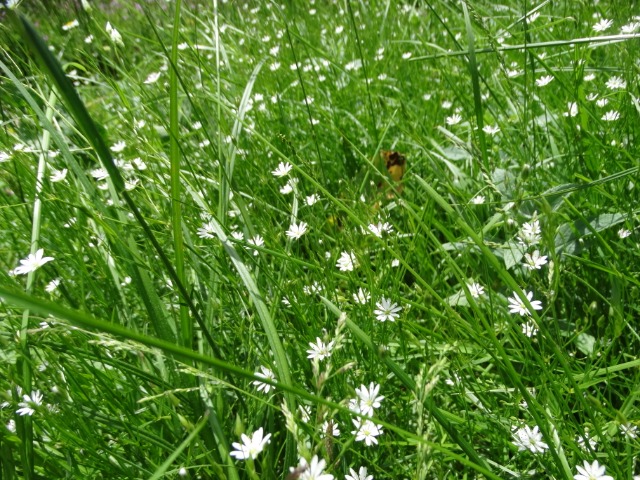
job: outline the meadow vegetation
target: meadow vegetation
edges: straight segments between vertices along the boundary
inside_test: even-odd
[[[407,479],[639,479],[640,307],[638,208],[640,17],[632,2],[581,0],[500,1],[396,0],[175,0],[40,2],[10,0],[0,24],[0,448],[1,478],[135,479],[140,478],[356,480]]]

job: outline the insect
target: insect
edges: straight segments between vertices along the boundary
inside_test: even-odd
[[[402,193],[403,187],[402,181],[406,168],[406,157],[397,151],[381,150],[380,154],[385,163],[385,166],[392,180],[397,183],[396,190],[398,194]],[[385,183],[381,182],[377,185],[379,189],[383,188],[384,184]],[[390,199],[394,195],[389,195]]]

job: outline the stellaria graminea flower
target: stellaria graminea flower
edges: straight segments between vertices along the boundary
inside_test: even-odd
[[[256,372],[255,375],[271,381],[275,381],[276,379],[274,372],[270,369],[264,366],[260,366],[260,372]],[[256,380],[251,383],[256,387],[259,392],[269,393],[274,388],[271,384],[264,383],[258,380]]]
[[[615,480],[610,476],[605,474],[606,468],[604,465],[600,465],[597,460],[590,464],[585,460],[582,467],[580,466],[576,466],[576,470],[578,471],[578,474],[574,475],[574,480]]]
[[[626,238],[631,235],[631,231],[628,230],[624,228],[621,228],[617,233],[620,239],[622,239]]]
[[[336,264],[340,271],[353,271],[356,266],[357,266],[357,262],[355,257],[353,253],[348,253],[350,252],[342,251],[341,255]]]
[[[294,221],[290,226],[286,233],[286,235],[290,238],[297,240],[307,232],[307,228],[308,226],[306,222],[301,222],[297,225]]]
[[[533,453],[542,453],[549,448],[547,444],[542,441],[542,435],[539,431],[539,427],[535,426],[532,430],[529,426],[524,426],[524,427],[517,429],[513,433],[513,444],[517,446],[520,451],[527,450],[531,451]]]
[[[277,168],[271,172],[273,176],[279,177],[287,176],[292,169],[293,168],[291,164],[287,162],[280,162]]]
[[[614,21],[606,19],[602,19],[593,25],[592,29],[597,32],[603,32],[607,30],[612,26],[613,22]]]
[[[229,453],[230,455],[240,460],[255,459],[262,451],[271,438],[271,433],[263,437],[263,428],[261,427],[253,433],[251,439],[245,434],[240,435],[242,443],[234,442],[232,445],[235,450]]]
[[[31,395],[23,394],[23,401],[18,404],[19,408],[16,412],[18,415],[23,416],[27,415],[30,416],[34,414],[36,408],[42,405],[43,394],[38,390],[31,392]]]
[[[35,254],[29,254],[27,258],[20,260],[20,266],[16,267],[13,271],[14,274],[17,275],[27,274],[31,272],[35,271],[45,264],[53,260],[53,257],[44,257],[44,249],[38,249]]]
[[[310,464],[306,465],[306,467],[299,477],[300,480],[334,480],[334,476],[323,472],[326,467],[326,462],[322,459],[318,459],[316,454],[312,459]]]
[[[529,223],[527,221],[523,224],[517,237],[519,241],[522,245],[533,245],[538,244],[541,238],[540,235],[541,231],[538,219]]]
[[[369,416],[373,416],[375,410],[381,406],[381,402],[385,397],[381,395],[378,395],[380,390],[380,385],[373,382],[371,382],[369,388],[364,385],[362,385],[355,390],[359,400],[359,407],[362,414]]]
[[[516,313],[522,316],[531,314],[527,307],[517,294],[518,293],[514,292],[512,297],[508,297],[509,305],[509,309],[510,313]],[[524,292],[531,305],[534,310],[541,310],[542,306],[541,301],[532,300],[533,296],[533,292]]]
[[[353,294],[353,298],[356,303],[363,304],[363,305],[368,303],[371,297],[368,291],[364,290],[360,287],[358,291],[358,292]]]
[[[374,479],[373,475],[369,475],[366,467],[362,466],[357,473],[354,469],[350,468],[350,474],[345,476],[345,480],[374,480]]]
[[[389,321],[394,322],[399,316],[398,312],[402,311],[402,307],[400,307],[395,303],[391,303],[391,300],[384,297],[380,301],[376,303],[376,308],[374,311],[374,315],[376,315],[376,319],[382,322]]]
[[[307,358],[314,360],[315,359],[322,360],[331,356],[332,350],[334,346],[334,341],[330,341],[327,345],[318,337],[316,339],[316,345],[312,342],[308,343],[311,349],[307,350],[308,356]]]
[[[537,269],[535,270],[541,269],[543,265],[547,264],[547,256],[541,256],[539,251],[535,250],[533,254],[525,253],[525,262],[522,264],[525,268],[530,270]]]
[[[484,287],[476,282],[473,282],[469,284],[468,283],[467,288],[468,288],[470,293],[473,298],[478,298],[484,294]]]
[[[362,421],[360,418],[352,419],[352,421],[357,430],[351,431],[352,434],[356,435],[356,441],[364,441],[366,446],[370,446],[374,444],[378,444],[377,436],[381,435],[383,432],[381,425],[377,425],[369,419]]]
[[[459,113],[454,113],[454,114],[448,117],[446,117],[445,122],[448,125],[452,126],[457,124],[461,122],[462,121],[462,117]]]
[[[535,80],[536,86],[540,87],[544,87],[550,83],[555,79],[552,75],[547,75],[539,78]]]

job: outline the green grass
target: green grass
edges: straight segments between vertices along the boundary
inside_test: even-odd
[[[302,461],[324,460],[326,474],[340,480],[365,466],[374,479],[571,478],[596,460],[616,480],[639,476],[640,310],[638,235],[638,76],[640,20],[631,6],[616,2],[544,2],[525,11],[522,2],[373,1],[251,2],[185,0],[169,2],[93,2],[89,12],[79,4],[26,2],[7,12],[0,28],[0,298],[1,401],[0,456],[2,478],[283,478]],[[368,418],[349,403],[373,384],[384,398],[374,408],[374,424],[382,431],[370,446],[354,431]],[[401,187],[386,174],[379,151],[396,150],[408,159]],[[233,444],[261,429],[270,439],[253,459],[240,459]],[[23,275],[13,270],[38,249],[54,259]],[[385,298],[400,308],[394,321],[380,321],[374,312]],[[514,433],[536,428],[530,448],[519,447]],[[321,341],[331,355],[312,361],[308,351]],[[286,236],[291,224],[308,226],[299,239]],[[271,174],[281,162],[292,166],[284,177]],[[356,261],[353,270],[337,268],[340,257]],[[312,469],[299,470],[301,479],[320,478]],[[604,18],[613,21],[607,29],[592,28]],[[386,226],[380,237],[368,230]],[[273,382],[258,375],[270,369]]]

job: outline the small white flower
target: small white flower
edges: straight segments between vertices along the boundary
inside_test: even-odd
[[[321,427],[322,429],[322,433],[323,437],[333,437],[335,438],[340,436],[340,431],[338,426],[335,422],[324,421]]]
[[[538,243],[541,239],[540,235],[541,231],[538,219],[528,223],[525,222],[522,226],[520,231],[518,237],[519,242],[523,245],[534,245]]]
[[[445,118],[445,120],[446,124],[452,126],[457,124],[461,122],[462,120],[462,116],[457,113]]]
[[[534,453],[544,453],[545,450],[549,448],[547,444],[542,441],[542,435],[539,431],[539,427],[537,425],[532,429],[526,426],[513,431],[513,444],[521,451],[528,450]]]
[[[529,337],[535,336],[538,330],[537,327],[533,321],[529,319],[524,323],[521,326],[522,333],[526,336]]]
[[[634,425],[628,424],[622,424],[618,427],[620,427],[620,432],[625,436],[630,439],[636,439],[637,437],[638,428]]]
[[[383,433],[382,426],[374,424],[371,420],[367,419],[362,422],[360,418],[352,419],[352,421],[357,430],[350,432],[356,436],[356,441],[364,441],[366,446],[370,446],[378,443],[377,437]]]
[[[353,296],[354,301],[359,304],[363,304],[363,305],[368,303],[371,297],[368,291],[364,290],[360,287],[357,293],[354,293]]]
[[[600,465],[597,460],[590,464],[585,460],[582,467],[580,466],[575,466],[578,473],[574,476],[574,480],[615,480],[610,476],[605,474],[606,468],[604,465]]]
[[[153,72],[149,74],[144,82],[144,84],[152,84],[156,82],[159,78],[161,74],[161,72]]]
[[[484,294],[484,287],[476,282],[473,282],[467,285],[467,286],[472,297],[474,298],[478,298]]]
[[[606,87],[612,90],[624,89],[628,86],[625,80],[618,76],[612,76],[606,83]]]
[[[629,237],[631,234],[632,233],[628,230],[624,228],[622,228],[617,232],[620,239],[623,239]]]
[[[400,266],[400,262],[399,259],[393,259],[391,263],[391,267],[395,268]]]
[[[52,169],[52,173],[50,176],[50,181],[53,183],[59,182],[63,181],[66,177],[68,171],[66,168],[62,168],[64,169],[58,170]]]
[[[357,471],[357,474],[355,470],[350,468],[350,474],[345,476],[345,480],[374,480],[374,479],[373,475],[368,475],[368,471],[366,467],[360,467],[358,473]]]
[[[535,270],[541,269],[543,265],[547,264],[547,256],[541,256],[539,251],[535,250],[533,254],[525,253],[525,261],[523,265],[526,269],[532,270],[537,269]]]
[[[578,112],[578,106],[576,102],[569,102],[567,105],[567,111],[562,114],[566,117],[573,117],[577,116]]]
[[[483,132],[489,135],[493,136],[499,132],[500,132],[500,128],[498,126],[494,126],[486,125],[483,128]]]
[[[255,235],[255,236],[247,240],[247,243],[254,246],[261,247],[264,245],[264,238],[259,235]],[[253,249],[253,255],[256,256],[259,254],[259,250]]]
[[[286,195],[290,194],[293,190],[293,187],[291,183],[289,182],[281,188],[280,191],[281,194]]]
[[[311,407],[308,405],[298,405],[298,410],[300,414],[301,419],[303,423],[307,423],[310,421],[311,417]]]
[[[303,467],[306,466],[305,470],[300,475],[300,480],[334,480],[334,476],[323,472],[326,466],[325,460],[319,460],[316,454],[312,459],[310,464],[306,465],[305,461]]]
[[[121,152],[125,149],[126,145],[127,144],[123,141],[120,141],[110,147],[112,148],[110,148],[112,152],[117,153]]]
[[[632,22],[628,24],[623,26],[622,25],[620,32],[623,34],[630,34],[635,33],[639,28],[640,30],[640,22]]]
[[[620,117],[620,113],[614,110],[610,110],[604,115],[600,118],[604,121],[614,121],[618,120]]]
[[[359,70],[362,66],[362,62],[360,59],[356,59],[346,64],[344,68],[348,71],[357,70]]]
[[[353,253],[350,253],[343,251],[341,255],[336,264],[340,271],[353,271],[357,265],[357,261]]]
[[[71,21],[66,23],[62,26],[62,30],[64,31],[68,31],[79,26],[79,23],[77,19],[75,19]]]
[[[107,22],[105,29],[109,35],[112,42],[117,45],[122,46],[124,45],[123,42],[121,34],[109,23],[111,22]]]
[[[22,417],[26,415],[31,416],[35,413],[36,408],[42,405],[43,394],[38,390],[31,392],[31,395],[23,395],[23,401],[18,404],[20,408],[15,412]]]
[[[399,316],[398,312],[399,312],[403,309],[395,303],[391,303],[390,299],[383,297],[380,302],[376,302],[376,309],[374,310],[374,314],[377,320],[381,322],[389,321],[394,322]]]
[[[308,343],[311,348],[306,352],[309,354],[307,358],[314,360],[315,359],[322,360],[331,356],[332,350],[334,346],[334,340],[326,344],[318,337],[316,339],[316,345],[312,342]]]
[[[253,433],[251,439],[245,434],[241,435],[242,444],[234,442],[232,445],[235,450],[229,453],[230,455],[240,460],[253,459],[257,458],[258,454],[261,453],[265,446],[270,441],[271,433],[263,437],[263,429],[262,427]]]
[[[380,385],[373,382],[371,382],[368,389],[364,384],[355,390],[359,400],[359,408],[361,413],[368,416],[373,416],[375,410],[381,406],[381,402],[385,397],[378,394],[380,390]]]
[[[509,303],[509,309],[510,313],[516,313],[522,316],[531,314],[527,307],[517,294],[518,293],[514,292],[512,297],[508,297]],[[533,296],[533,292],[525,292],[526,297],[534,310],[541,310],[542,306],[541,301],[532,300]]]
[[[274,372],[270,369],[262,365],[260,368],[261,371],[255,373],[256,376],[272,381],[277,381]],[[274,388],[271,384],[264,383],[258,380],[256,380],[251,383],[256,387],[259,392],[269,393]]]
[[[307,232],[308,225],[304,222],[298,223],[300,224],[292,223],[286,233],[287,237],[297,240]]]
[[[603,32],[607,30],[612,26],[613,22],[612,20],[604,19],[600,20],[600,21],[593,25],[592,29],[597,32]]]
[[[379,238],[382,238],[383,233],[390,233],[393,231],[393,227],[387,222],[383,223],[378,221],[378,224],[369,224],[366,231],[369,233],[374,235]]]
[[[197,231],[197,236],[200,238],[208,239],[212,239],[216,237],[215,230],[213,223],[214,222],[210,222],[203,224]]]
[[[319,195],[317,194],[313,194],[311,195],[306,197],[305,200],[307,206],[311,206],[318,202],[320,199]]]
[[[538,87],[543,87],[547,85],[553,81],[554,77],[551,75],[548,75],[537,78],[535,82]]]
[[[601,98],[596,101],[596,105],[601,108],[605,106],[609,103],[609,99],[607,98]]]
[[[27,258],[20,260],[20,266],[16,267],[13,271],[14,275],[21,275],[30,273],[35,271],[41,267],[45,264],[53,260],[53,257],[44,257],[44,249],[38,249],[35,254],[29,254]]]
[[[486,199],[483,195],[476,195],[471,201],[471,203],[477,205],[484,204],[484,203]]]
[[[46,285],[45,290],[48,293],[52,293],[57,290],[57,289],[61,282],[61,278],[57,278],[52,280]]]
[[[412,52],[406,52],[402,54],[402,58],[405,59],[407,59],[411,58],[412,54]]]

